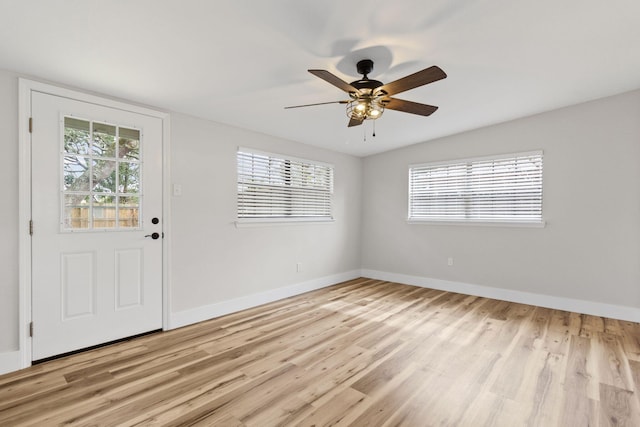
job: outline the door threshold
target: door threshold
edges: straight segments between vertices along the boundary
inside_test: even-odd
[[[160,332],[162,332],[162,328],[154,330],[123,338],[107,342],[84,348],[60,354],[37,360],[32,361],[32,365],[36,365],[82,353],[116,344],[128,341],[142,337]]]

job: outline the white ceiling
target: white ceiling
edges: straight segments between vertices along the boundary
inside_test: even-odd
[[[180,112],[354,155],[364,156],[613,94],[640,88],[640,1],[636,0],[397,0],[393,1],[279,0],[0,0],[0,68],[169,110]],[[345,93],[305,71],[311,68],[329,70],[348,82],[358,79],[354,63],[368,57],[376,62],[371,77],[386,83],[435,64],[446,72],[449,78],[397,95],[403,99],[440,106],[430,118],[388,110],[375,124],[377,137],[371,138],[372,122],[348,129],[344,105],[336,104],[289,110],[285,106],[345,99]]]

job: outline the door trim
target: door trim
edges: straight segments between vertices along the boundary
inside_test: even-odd
[[[18,232],[19,242],[19,306],[18,310],[20,366],[15,369],[29,367],[32,363],[32,340],[29,334],[29,325],[32,320],[32,280],[31,237],[29,233],[29,222],[31,218],[31,134],[29,130],[29,119],[31,115],[31,92],[38,92],[132,112],[158,118],[162,121],[162,208],[164,237],[162,243],[163,247],[162,264],[162,330],[169,330],[170,298],[170,247],[171,233],[169,180],[170,176],[170,117],[168,113],[130,104],[105,97],[89,94],[28,79],[19,78],[19,107],[18,120],[19,130],[18,135],[19,141],[19,175],[18,179],[19,189],[19,228]],[[37,223],[34,230],[37,232]]]

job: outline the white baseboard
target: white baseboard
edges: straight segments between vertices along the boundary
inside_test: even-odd
[[[17,350],[8,352],[0,353],[0,375],[11,372],[16,371],[22,368],[21,363],[21,352]]]
[[[360,277],[361,270],[351,271],[323,277],[271,290],[216,303],[188,310],[172,313],[169,315],[169,329],[173,329],[243,310],[271,302],[330,286],[338,283],[354,279]]]
[[[640,308],[615,305],[590,301],[532,293],[526,292],[444,280],[367,269],[363,269],[361,276],[379,280],[389,281],[423,287],[507,301],[532,305],[548,308],[568,311],[628,321],[640,322]]]

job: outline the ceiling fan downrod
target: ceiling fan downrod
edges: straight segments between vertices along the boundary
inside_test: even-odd
[[[374,64],[372,60],[368,59],[364,59],[357,62],[356,66],[358,74],[362,74],[363,76],[363,80],[367,80],[368,78],[368,74],[373,70],[373,66]]]

